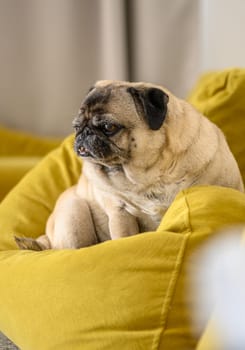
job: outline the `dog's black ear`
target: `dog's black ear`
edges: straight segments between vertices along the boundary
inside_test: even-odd
[[[144,117],[147,123],[152,130],[159,130],[162,125],[165,119],[167,112],[167,105],[169,98],[167,94],[160,89],[156,88],[146,88],[142,90],[141,89],[137,89],[133,87],[129,87],[127,90],[132,96],[136,105],[136,109],[140,105],[142,111],[143,108]]]

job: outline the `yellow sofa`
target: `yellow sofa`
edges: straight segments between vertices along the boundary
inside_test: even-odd
[[[194,272],[197,267],[191,255],[199,250],[207,240],[222,228],[233,224],[245,222],[245,195],[232,189],[210,186],[193,187],[179,193],[156,231],[114,241],[110,241],[91,247],[78,250],[68,250],[35,252],[31,251],[18,251],[12,235],[37,236],[43,233],[46,220],[60,192],[76,182],[81,170],[81,164],[72,149],[73,136],[70,136],[56,149],[51,152],[34,167],[4,199],[0,206],[0,274],[1,278],[0,299],[0,330],[23,350],[81,349],[158,350],[162,349],[191,350],[197,347],[202,350],[217,350],[211,347],[207,348],[202,338],[203,328],[198,333],[194,333],[191,320],[193,307],[198,307],[198,301],[194,294],[190,293],[190,271]],[[243,141],[245,106],[245,101],[242,97],[245,92],[245,69],[232,69],[206,75],[199,82],[189,97],[190,101],[223,128],[232,149],[239,163],[243,176],[245,175],[245,164],[242,156],[245,146]],[[201,277],[196,274],[195,284],[200,282]]]
[[[14,131],[4,127],[0,127],[0,202],[15,184],[16,185],[21,178],[32,168],[49,152],[60,145],[61,140],[53,138],[41,138],[27,133]]]

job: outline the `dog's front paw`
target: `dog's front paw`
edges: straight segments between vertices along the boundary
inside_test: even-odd
[[[45,247],[34,239],[31,238],[21,237],[14,236],[15,241],[18,246],[21,250],[28,250],[41,251],[45,249]]]

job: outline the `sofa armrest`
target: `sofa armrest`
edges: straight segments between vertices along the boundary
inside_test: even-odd
[[[0,202],[4,197],[19,181],[22,177],[40,161],[41,157],[0,157]]]

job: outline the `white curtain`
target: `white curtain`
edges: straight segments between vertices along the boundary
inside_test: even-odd
[[[212,69],[221,69],[234,66],[245,67],[245,47],[244,43],[245,23],[245,0],[199,0],[200,4],[199,6],[201,35],[200,39],[201,45],[201,55],[200,68],[204,71]]]
[[[0,123],[12,127],[47,135],[63,135],[71,132],[71,121],[78,109],[80,101],[85,92],[98,76],[100,69],[98,65],[100,54],[99,32],[100,22],[99,2],[91,0],[0,0],[0,48],[1,52],[0,69]]]

